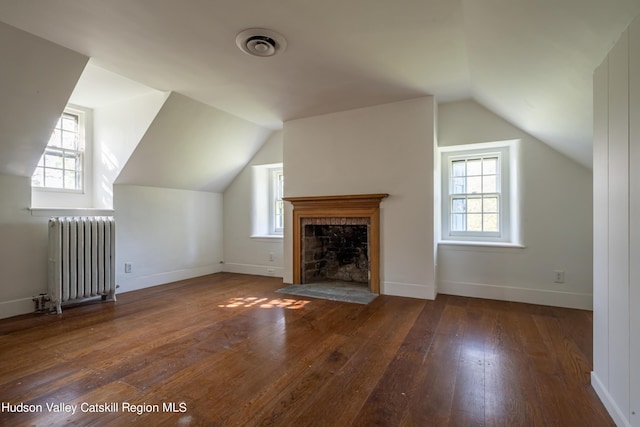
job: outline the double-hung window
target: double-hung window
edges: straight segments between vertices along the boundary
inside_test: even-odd
[[[273,163],[275,164],[253,165],[253,182],[252,233],[251,237],[256,238],[282,238],[284,229],[284,201],[282,200],[284,193],[284,176],[282,163]]]
[[[83,192],[84,180],[84,152],[85,148],[84,133],[84,112],[67,108],[59,119],[48,142],[47,146],[32,176],[32,187],[79,192]]]
[[[511,144],[480,144],[477,149],[448,147],[443,150],[441,159],[442,177],[442,240],[449,241],[512,243],[511,198],[510,186],[511,188],[510,165],[512,159],[510,151]]]
[[[284,201],[282,200],[284,187],[284,177],[282,168],[271,169],[270,213],[270,234],[282,234],[284,227]]]

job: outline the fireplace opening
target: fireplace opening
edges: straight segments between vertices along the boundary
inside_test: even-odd
[[[303,248],[302,261],[302,283],[331,282],[348,282],[354,285],[362,285],[368,288],[370,275],[369,246],[368,238],[369,234],[368,224],[351,224],[347,225],[325,224],[304,224],[303,229],[302,244]]]

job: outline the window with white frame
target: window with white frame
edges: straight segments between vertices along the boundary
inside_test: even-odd
[[[77,192],[82,192],[84,184],[84,152],[85,148],[84,129],[84,112],[67,107],[56,125],[45,150],[32,176],[32,187]]]
[[[284,176],[282,163],[253,165],[252,170],[253,174],[252,197],[252,212],[251,216],[252,228],[252,238],[282,238],[284,229],[284,201],[282,200],[284,187]]]
[[[513,160],[510,149],[513,143],[491,143],[474,145],[472,150],[469,146],[459,147],[447,147],[443,149],[441,161],[442,175],[442,239],[452,241],[512,243],[515,234],[512,230],[512,203],[510,165]]]
[[[284,227],[284,200],[283,202],[284,177],[282,168],[277,168],[275,169],[271,169],[270,214],[270,234],[282,234]]]

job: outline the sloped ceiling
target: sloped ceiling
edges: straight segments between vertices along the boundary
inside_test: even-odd
[[[230,183],[265,141],[271,131],[255,124],[176,93],[172,93],[165,102],[116,180],[115,184],[128,184],[216,192],[222,192]]]
[[[174,91],[263,126],[278,128],[286,120],[431,94],[444,101],[472,98],[517,126],[587,166],[591,163],[592,72],[633,17],[640,13],[640,0],[340,0],[313,2],[305,0],[215,0],[162,1],[152,0],[85,0],[78,2],[51,0],[36,3],[22,0],[0,0],[0,20],[93,58],[101,66],[161,91]],[[264,27],[278,31],[288,39],[288,48],[282,55],[271,58],[253,58],[237,50],[234,40],[237,33],[249,27]]]
[[[87,57],[67,49],[0,23],[0,90],[0,174],[23,176],[31,176],[46,146],[52,131],[64,108],[77,80],[82,72],[88,59]]]

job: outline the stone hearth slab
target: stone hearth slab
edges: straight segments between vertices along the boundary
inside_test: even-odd
[[[279,289],[275,292],[286,294],[318,298],[337,301],[361,304],[368,304],[379,295],[371,293],[365,285],[360,285],[344,282],[319,282],[310,284],[294,285]]]

